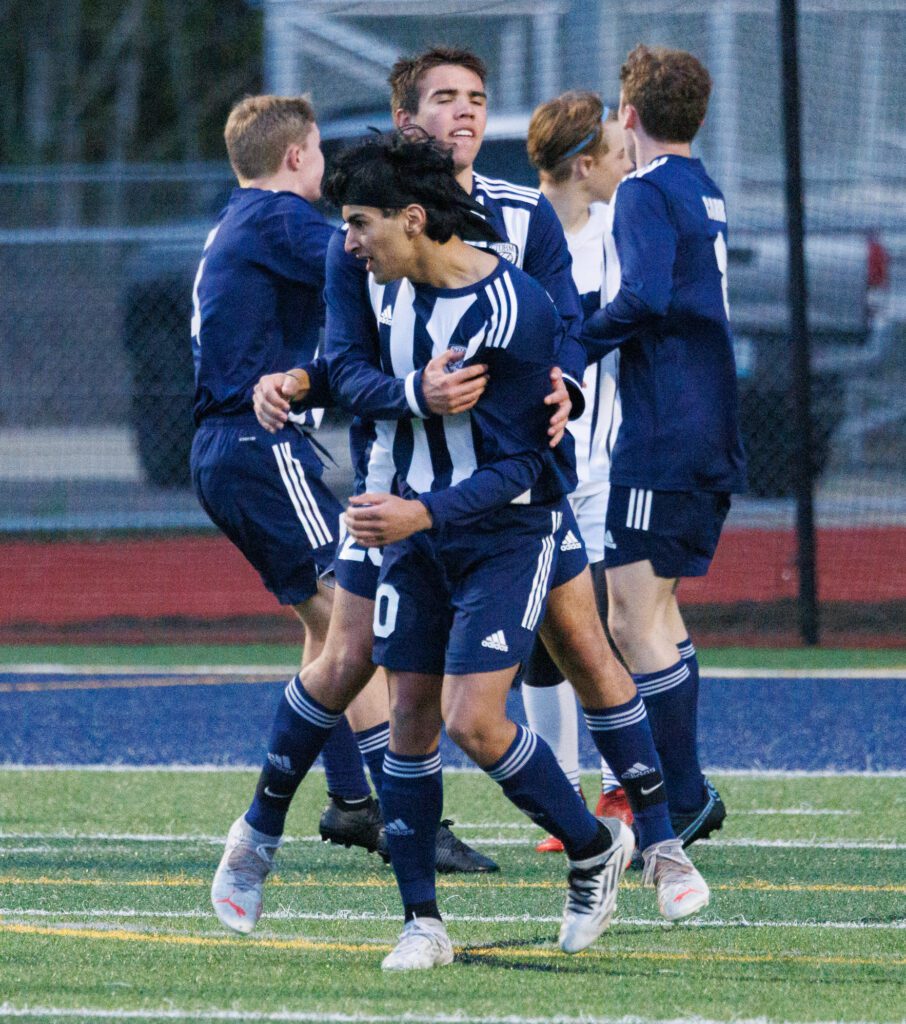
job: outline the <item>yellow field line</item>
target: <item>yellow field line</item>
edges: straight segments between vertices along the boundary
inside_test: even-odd
[[[137,880],[51,878],[46,876],[25,877],[17,876],[0,876],[0,885],[31,885],[68,887],[89,886],[112,888],[133,887],[180,887],[209,886],[210,880],[179,875]],[[906,885],[860,885],[840,883],[775,883],[764,880],[749,880],[729,884],[711,885],[711,891],[725,891],[863,893],[906,893]],[[283,880],[278,876],[268,880],[268,887],[305,888],[395,888],[396,882],[375,877],[363,880],[329,880],[311,877],[299,880]],[[529,889],[558,890],[563,887],[563,881],[493,881],[489,878],[478,881],[466,881],[438,878],[437,888],[474,889]],[[627,890],[641,889],[641,883],[636,881],[624,881],[620,887]]]
[[[377,953],[389,950],[391,945],[346,943],[303,939],[245,939],[135,932],[123,929],[104,930],[84,928],[53,927],[0,923],[0,931],[15,934],[184,946],[207,947],[242,946],[266,949]],[[892,967],[906,966],[906,957],[870,957],[810,956],[799,954],[731,954],[708,951],[698,953],[612,950],[597,948],[585,954],[601,959],[629,959],[666,962],[689,961],[706,959],[710,962],[760,964],[778,963],[817,966],[869,966]],[[459,952],[473,956],[490,956],[508,958],[531,958],[548,959],[567,955],[553,948],[480,946],[460,948]]]

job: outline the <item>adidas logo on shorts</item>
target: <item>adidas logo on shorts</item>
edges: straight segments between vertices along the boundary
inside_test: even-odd
[[[636,761],[636,763],[624,772],[622,773],[621,778],[628,779],[639,778],[653,772],[655,770],[651,767]]]
[[[561,552],[577,550],[581,548],[581,543],[577,538],[573,532],[569,530],[562,543],[560,548]]]
[[[383,325],[392,326],[393,319],[392,318],[392,308],[388,303],[381,312],[379,316],[379,323]]]
[[[604,537],[604,548],[616,549],[617,545],[613,538],[612,534],[610,530],[606,530]]]
[[[385,825],[385,834],[392,836],[401,837],[414,835],[414,830],[400,818],[397,818]]]
[[[484,639],[481,643],[482,646],[505,653],[509,651],[505,636],[502,630],[498,630]]]

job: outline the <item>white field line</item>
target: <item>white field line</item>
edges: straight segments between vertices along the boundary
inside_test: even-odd
[[[29,764],[0,762],[0,772],[72,772],[147,773],[151,772],[168,773],[258,773],[261,769],[261,764],[194,764],[174,763],[152,764],[89,763]],[[838,778],[863,778],[867,779],[906,778],[906,769],[857,770],[847,769],[741,769],[704,766],[706,774],[726,778],[742,778],[758,780]],[[484,774],[476,767],[458,767],[444,765],[444,774]],[[599,770],[599,765],[589,763],[580,767],[584,773],[593,774]],[[319,766],[311,769],[308,774],[324,774],[324,768]]]
[[[9,674],[21,673],[37,675],[111,676],[176,675],[190,676],[199,675],[237,675],[271,677],[281,680],[297,671],[296,666],[224,664],[200,665],[94,665],[55,663],[0,663],[0,673]],[[845,679],[906,680],[906,655],[904,665],[895,667],[833,669],[825,668],[789,668],[785,669],[718,667],[701,669],[701,678],[720,680],[754,679],[759,680],[806,679],[832,680]]]
[[[198,834],[83,833],[73,832],[0,832],[0,841],[63,841],[72,840],[84,842],[125,843],[177,843],[222,844],[226,836]],[[796,840],[745,838],[700,840],[700,844],[718,848],[741,847],[746,848],[813,849],[855,849],[895,851],[906,850],[906,843],[881,840],[872,842],[846,839],[808,839]],[[480,844],[489,847],[520,847],[529,844],[531,839],[499,836],[480,836]],[[284,843],[323,843],[319,835],[285,837]],[[47,852],[42,847],[38,852]],[[0,854],[6,852],[0,847]]]
[[[132,909],[111,909],[95,908],[72,911],[61,911],[27,908],[0,908],[0,917],[7,919],[6,923],[38,918],[47,919],[68,919],[67,923],[96,919],[164,920],[213,919],[210,910],[169,911],[140,911]],[[683,922],[683,927],[710,928],[772,928],[850,930],[906,930],[906,919],[884,922],[822,921],[779,920],[772,921],[735,918],[729,919],[692,919]],[[399,913],[380,913],[344,909],[333,912],[301,912],[281,909],[267,912],[266,921],[383,922],[399,922]],[[563,916],[519,915],[465,915],[444,913],[444,920],[465,923],[500,924],[530,923],[547,924],[559,924]],[[625,918],[617,914],[613,923],[634,927],[658,927],[671,928],[672,924],[662,919]],[[256,934],[264,934],[260,929]]]
[[[245,1021],[266,1024],[401,1024],[794,1024],[777,1018],[744,1018],[738,1017],[719,1019],[690,1016],[679,1018],[649,1018],[636,1016],[598,1017],[584,1015],[580,1017],[554,1016],[534,1017],[515,1015],[491,1015],[473,1016],[460,1011],[447,1014],[423,1014],[407,1012],[390,1016],[336,1013],[321,1011],[276,1011],[267,1013],[237,1010],[183,1010],[172,1007],[140,1010],[18,1006],[5,1002],[0,1007],[0,1019],[23,1019],[46,1017],[65,1019],[130,1020],[151,1021]],[[846,1022],[846,1024],[881,1024],[863,1020]],[[808,1024],[841,1024],[834,1020]],[[889,1024],[903,1024],[892,1020]]]

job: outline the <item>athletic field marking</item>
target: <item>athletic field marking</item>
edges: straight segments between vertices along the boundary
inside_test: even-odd
[[[210,877],[196,878],[183,875],[127,880],[84,878],[54,878],[47,876],[30,877],[7,875],[0,877],[0,885],[56,886],[61,887],[148,888],[173,888],[210,887]],[[726,891],[856,893],[906,893],[906,884],[859,885],[844,883],[778,883],[758,879],[726,884],[711,885],[712,891]],[[396,880],[374,877],[361,880],[330,880],[314,877],[295,880],[285,880],[278,874],[268,880],[268,887],[297,888],[362,889],[379,888],[396,889]],[[437,888],[454,889],[491,890],[503,889],[562,890],[563,881],[492,881],[489,875],[479,880],[437,879]],[[621,883],[621,888],[631,890],[642,888],[641,882],[627,880]]]
[[[348,943],[302,938],[283,939],[269,938],[243,938],[140,932],[121,929],[100,929],[0,923],[0,933],[108,941],[203,947],[237,947],[240,942],[243,948],[328,952],[371,953],[388,951],[394,947],[383,943]],[[906,966],[906,957],[888,956],[858,957],[805,955],[793,953],[733,954],[710,951],[701,954],[684,952],[613,950],[597,948],[584,951],[584,956],[604,960],[620,960],[633,959],[658,962],[680,962],[706,959],[710,962],[758,964],[799,964],[813,966],[859,966],[897,967]],[[558,959],[571,956],[553,948],[490,946],[461,946],[458,953],[470,956],[491,956],[506,959],[515,957],[528,958]]]
[[[218,835],[110,833],[43,833],[0,832],[0,842],[7,840],[61,841],[70,840],[93,842],[148,843],[195,843],[212,845],[225,843],[226,837]],[[873,842],[843,839],[778,840],[750,838],[700,840],[702,846],[718,848],[731,848],[825,849],[830,850],[849,849],[891,851],[906,850],[906,843],[883,840]],[[522,847],[531,841],[526,838],[517,838],[497,836],[482,836],[480,842],[487,847]],[[284,844],[302,843],[309,844],[324,842],[319,835],[296,837],[285,837]],[[0,853],[6,852],[0,846]]]
[[[525,1024],[687,1024],[691,1019],[696,1024],[776,1024],[771,1018],[736,1018],[721,1020],[701,1018],[663,1019],[633,1016],[611,1017],[593,1017],[584,1014],[580,1017],[558,1016],[531,1017],[515,1015],[499,1016],[472,1016],[461,1013],[428,1015],[409,1012],[391,1016],[336,1013],[325,1011],[279,1011],[272,1013],[236,1010],[183,1010],[170,1007],[163,1009],[108,1009],[16,1006],[6,1002],[0,1005],[0,1013],[10,1018],[52,1017],[56,1018],[153,1021],[158,1020],[229,1022],[239,1021],[260,1022],[264,1024],[399,1024]],[[876,1024],[876,1022],[853,1021],[846,1024]],[[838,1024],[840,1022],[826,1021],[809,1024]]]
[[[0,917],[14,919],[46,918],[109,919],[214,920],[210,910],[163,911],[144,911],[132,909],[109,909],[97,908],[68,911],[59,911],[29,908],[0,908]],[[772,921],[737,919],[696,919],[683,921],[683,927],[714,929],[738,928],[749,929],[778,928],[844,930],[906,930],[906,918],[889,922],[807,921],[786,920]],[[399,914],[344,909],[333,912],[299,912],[282,909],[268,912],[266,916],[267,921],[382,922],[398,922]],[[493,924],[514,924],[518,923],[559,924],[563,916],[521,915],[465,915],[444,913],[444,919],[451,922]],[[613,922],[624,926],[648,928],[654,927],[673,928],[672,924],[662,919],[624,918],[617,915]]]
[[[271,677],[262,681],[284,680],[299,669],[295,665],[248,665],[236,664],[214,665],[74,665],[57,663],[0,664],[0,673],[7,674],[58,675],[114,677],[178,675],[183,677],[230,675]],[[702,679],[727,680],[774,680],[797,679],[834,680],[843,679],[906,680],[906,656],[903,665],[894,667],[812,668],[751,669],[732,667],[700,668]]]
[[[256,685],[276,682],[273,678],[228,678],[216,675],[184,677],[180,678],[173,674],[162,676],[131,678],[125,677],[111,681],[94,680],[90,681],[64,680],[42,681],[0,682],[0,693],[72,691],[130,689],[201,686]]]
[[[261,764],[191,764],[177,763],[143,764],[96,763],[70,763],[46,764],[0,763],[0,771],[63,772],[147,773],[260,773]],[[849,769],[743,769],[714,766],[704,766],[707,774],[725,778],[740,778],[757,780],[835,778],[892,779],[906,778],[906,769],[853,770]],[[476,767],[444,766],[444,774],[480,774],[481,770]],[[597,775],[600,767],[590,762],[581,766],[583,773]],[[315,766],[307,774],[324,774],[324,767]]]

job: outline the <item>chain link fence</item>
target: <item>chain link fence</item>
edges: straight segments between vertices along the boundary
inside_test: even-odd
[[[52,630],[66,559],[78,561],[68,543],[102,546],[148,537],[189,544],[212,541],[211,529],[189,488],[187,458],[191,437],[192,367],[188,325],[194,272],[206,232],[233,183],[225,163],[0,169],[0,271],[6,284],[0,318],[4,386],[0,392],[0,562],[9,596],[0,610],[0,636],[37,638]],[[780,111],[780,62],[775,5],[761,2],[498,3],[478,18],[473,4],[451,2],[443,30],[403,4],[302,4],[273,0],[264,4],[267,76],[275,92],[311,91],[321,114],[327,151],[369,124],[387,124],[386,70],[393,57],[442,40],[471,46],[489,62],[491,124],[477,167],[485,173],[535,185],[522,141],[533,104],[567,87],[594,88],[613,101],[621,58],[638,41],[688,48],[707,62],[716,83],[710,114],[696,147],[727,196],[730,219],[729,288],[751,488],[734,506],[710,577],[684,583],[681,597],[698,634],[722,640],[796,640],[795,449]],[[906,600],[906,483],[902,473],[906,423],[906,94],[898,85],[906,37],[906,3],[800,4],[809,319],[812,342],[813,433],[811,446],[816,489],[819,594],[825,642],[900,643]],[[105,588],[125,590],[172,582],[173,562],[164,569],[145,562],[139,579],[116,575],[93,582],[97,615],[88,602],[65,622],[114,622]],[[221,619],[260,606],[253,574],[235,587],[214,574],[205,583]],[[342,417],[327,421],[326,441],[340,465],[329,477],[344,498],[350,479]],[[23,550],[39,591],[26,611],[13,579]],[[159,636],[179,636],[181,607],[175,598],[171,614],[153,612]],[[129,622],[143,620],[139,600]]]

